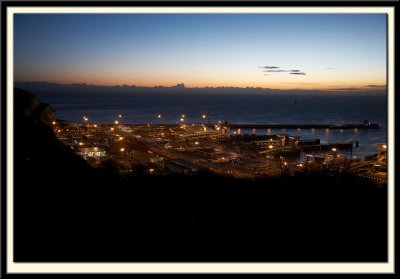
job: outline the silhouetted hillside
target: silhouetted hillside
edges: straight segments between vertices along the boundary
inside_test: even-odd
[[[59,142],[52,129],[42,120],[51,114],[47,107],[26,91],[15,89],[15,140],[14,144],[15,176],[15,261],[161,261],[165,262],[178,261],[255,261],[259,262],[312,261],[387,261],[387,191],[356,177],[348,175],[333,177],[322,174],[307,174],[284,177],[280,179],[244,180],[210,174],[157,176],[143,174],[129,177],[118,177],[109,165],[109,170],[91,168],[68,148]]]

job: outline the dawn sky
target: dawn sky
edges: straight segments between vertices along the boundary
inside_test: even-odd
[[[322,89],[381,86],[386,84],[386,14],[380,14],[195,14],[46,14],[19,14],[14,16],[14,64],[16,81],[46,81],[64,83],[88,83],[102,85],[117,85],[170,86],[183,82],[188,87],[223,86],[258,87],[281,89]]]

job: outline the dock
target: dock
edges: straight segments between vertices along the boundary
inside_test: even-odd
[[[338,125],[330,124],[252,124],[227,124],[232,129],[379,129],[379,124],[342,124]]]

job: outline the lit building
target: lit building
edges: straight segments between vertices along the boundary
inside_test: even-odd
[[[86,158],[90,157],[97,158],[105,157],[106,155],[106,153],[104,149],[97,147],[92,147],[90,148],[81,148],[77,149],[76,153],[86,159]]]

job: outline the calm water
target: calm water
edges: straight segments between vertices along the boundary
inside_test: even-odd
[[[211,122],[224,121],[231,123],[329,123],[333,124],[348,123],[361,123],[364,119],[381,125],[380,130],[343,130],[331,130],[327,132],[323,130],[270,130],[271,135],[284,133],[300,136],[305,139],[318,138],[324,143],[340,143],[358,140],[360,144],[360,148],[352,153],[357,156],[363,156],[376,153],[376,144],[387,142],[387,105],[386,96],[318,96],[302,95],[292,96],[228,94],[221,95],[211,94],[165,94],[117,93],[50,93],[35,93],[42,101],[50,103],[55,110],[57,118],[67,120],[65,121],[82,123],[82,117],[87,115],[90,123],[110,123],[117,119],[119,114],[123,115],[122,123],[178,123],[182,113],[186,116],[186,123],[207,121],[201,119],[202,114],[209,115]],[[267,134],[267,130],[253,131],[258,134]],[[254,132],[242,130],[241,134]],[[162,115],[162,120],[157,118],[158,113]]]

